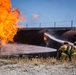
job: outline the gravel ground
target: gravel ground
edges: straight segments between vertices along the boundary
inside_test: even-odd
[[[2,62],[0,62],[0,75],[76,75],[76,64],[67,63],[57,64],[50,64],[52,63],[48,64],[35,64],[31,63],[33,64],[29,64],[22,62],[21,62],[14,64],[7,64],[7,61],[6,63]]]

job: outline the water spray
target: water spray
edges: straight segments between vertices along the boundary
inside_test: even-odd
[[[45,32],[44,35],[45,35],[51,39],[60,43],[62,44],[66,41],[62,40],[58,39],[48,33]],[[67,42],[70,44],[68,45],[72,45],[74,44],[68,41]]]

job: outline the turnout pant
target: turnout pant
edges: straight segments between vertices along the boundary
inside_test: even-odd
[[[60,59],[63,51],[58,50],[60,51],[56,52],[59,53],[57,55],[58,59]],[[66,51],[63,52],[68,55],[69,59],[70,62],[71,60],[71,54],[70,54]]]

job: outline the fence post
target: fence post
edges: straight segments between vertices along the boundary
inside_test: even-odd
[[[73,20],[71,20],[71,27],[73,27]]]
[[[39,23],[39,27],[41,27],[41,23]]]
[[[54,27],[56,27],[56,22],[54,22]]]
[[[28,24],[26,24],[26,28],[28,28]]]

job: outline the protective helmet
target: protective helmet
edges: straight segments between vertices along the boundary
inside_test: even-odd
[[[75,40],[74,45],[76,45],[76,41]]]
[[[68,44],[67,40],[66,42],[65,40],[64,44]]]

